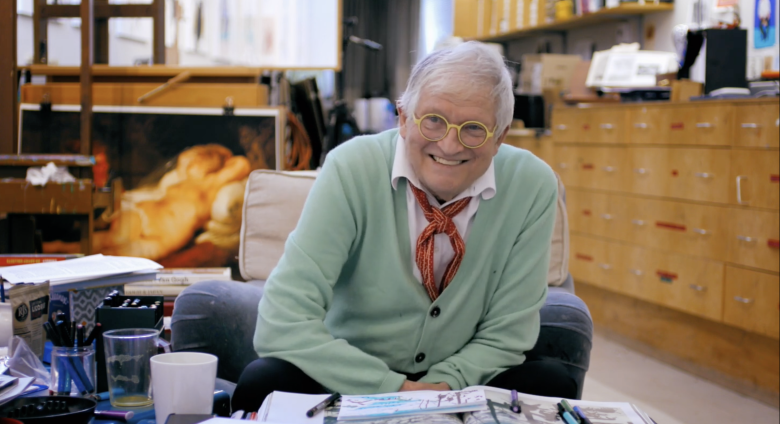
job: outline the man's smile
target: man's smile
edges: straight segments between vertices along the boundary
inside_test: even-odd
[[[445,165],[452,166],[459,165],[466,162],[466,160],[461,160],[453,161],[447,160],[437,156],[432,155],[428,155],[436,162]]]

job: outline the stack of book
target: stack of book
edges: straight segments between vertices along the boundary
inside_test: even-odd
[[[214,268],[164,268],[156,271],[156,278],[137,282],[125,285],[125,296],[164,296],[167,300],[173,300],[186,288],[196,282],[214,280],[231,280],[231,268],[227,267],[218,267]]]
[[[0,254],[0,267],[14,266],[50,262],[62,261],[62,260],[78,258],[83,256],[83,254]]]

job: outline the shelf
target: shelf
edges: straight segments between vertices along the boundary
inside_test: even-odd
[[[483,37],[476,37],[474,40],[486,42],[503,42],[538,35],[545,32],[552,31],[562,31],[589,26],[611,21],[629,16],[635,16],[660,12],[671,11],[675,8],[673,3],[669,3],[649,4],[641,5],[637,3],[624,3],[617,7],[600,10],[596,12],[585,15],[538,26],[520,29],[493,36]]]

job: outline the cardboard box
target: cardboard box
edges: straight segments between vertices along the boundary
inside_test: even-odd
[[[526,94],[541,94],[545,90],[553,90],[564,91],[570,88],[573,75],[578,63],[581,61],[580,56],[576,55],[546,54],[538,55],[524,55],[522,59],[521,84],[520,85],[521,91]]]

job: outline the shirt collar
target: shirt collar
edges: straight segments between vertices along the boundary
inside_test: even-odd
[[[396,148],[391,177],[391,184],[394,190],[397,189],[398,182],[401,178],[405,178],[412,184],[430,194],[420,183],[412,168],[408,159],[406,146],[404,138],[399,134],[397,139]],[[496,189],[494,163],[492,159],[490,165],[486,172],[474,181],[472,185],[449,202],[445,203],[442,207],[450,203],[469,196],[480,196],[484,200],[488,200],[495,196]]]

